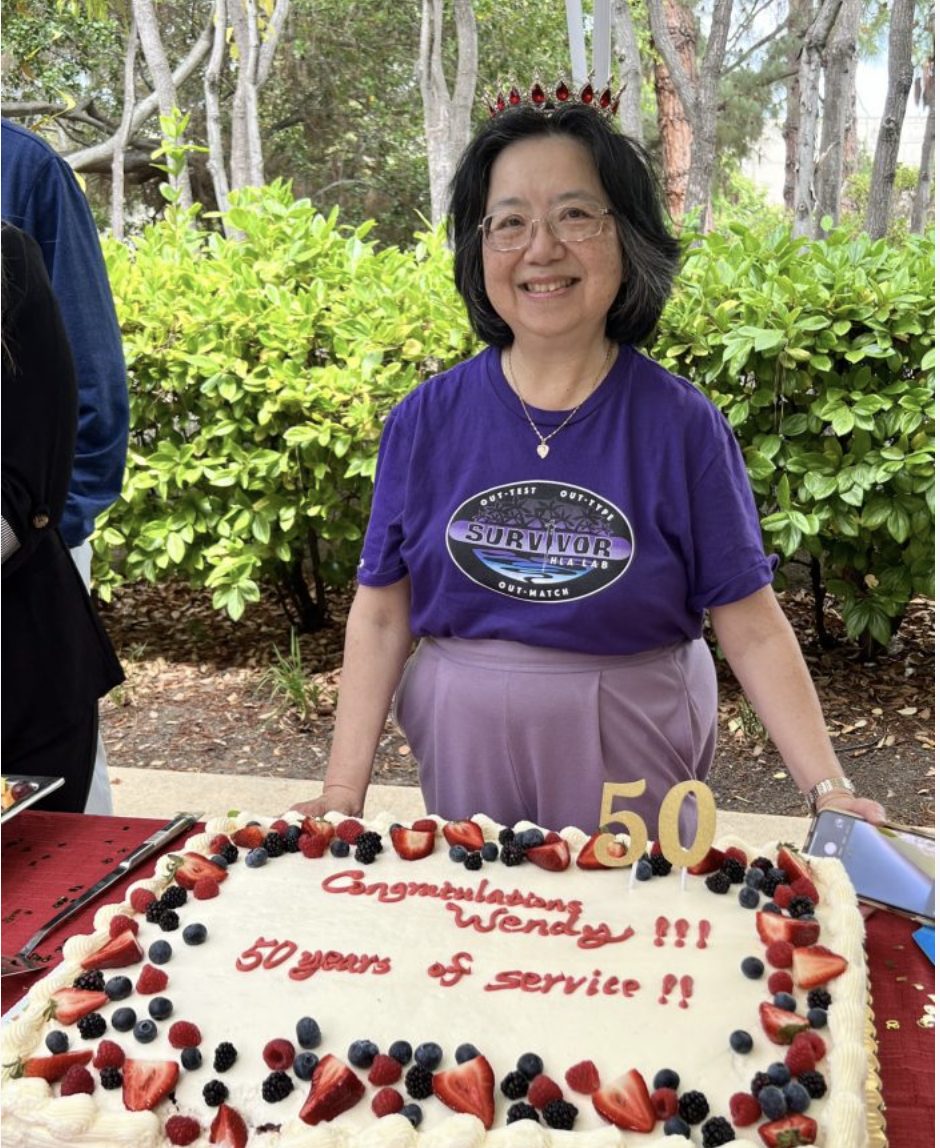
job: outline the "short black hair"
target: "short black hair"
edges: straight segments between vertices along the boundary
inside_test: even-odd
[[[563,104],[546,111],[526,105],[507,109],[486,122],[463,152],[451,185],[449,232],[455,255],[454,280],[467,308],[471,324],[481,339],[492,346],[505,347],[513,341],[512,331],[490,304],[484,285],[482,239],[479,228],[485,214],[492,166],[500,153],[512,143],[529,138],[563,136],[577,140],[588,149],[612,208],[621,247],[624,280],[607,316],[606,335],[617,343],[642,344],[652,336],[671,290],[679,260],[680,244],[667,225],[660,187],[647,152],[592,107],[581,104]]]

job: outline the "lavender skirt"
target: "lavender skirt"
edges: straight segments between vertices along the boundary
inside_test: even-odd
[[[657,836],[659,807],[667,791],[682,780],[705,780],[713,757],[717,728],[717,684],[712,656],[701,638],[629,656],[594,656],[501,641],[424,638],[407,664],[395,700],[394,716],[418,760],[421,788],[428,811],[452,820],[483,813],[506,825],[525,818],[550,829],[574,825],[589,833],[598,829],[603,783],[647,779],[643,796],[615,802],[617,808],[629,808],[644,817],[651,840]],[[680,834],[687,845],[694,835],[695,805],[690,798],[683,805]]]

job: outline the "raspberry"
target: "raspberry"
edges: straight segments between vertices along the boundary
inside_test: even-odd
[[[174,1049],[192,1048],[201,1044],[202,1036],[198,1027],[190,1022],[181,1020],[173,1023],[168,1031],[168,1038],[171,1045]]]
[[[68,1069],[62,1080],[60,1088],[60,1095],[65,1096],[81,1093],[92,1094],[95,1087],[95,1082],[90,1072],[84,1066],[74,1065]]]
[[[398,1060],[388,1054],[379,1054],[373,1061],[368,1074],[368,1079],[373,1085],[382,1086],[394,1084],[400,1079],[402,1072],[402,1065]]]
[[[780,885],[775,890],[773,896],[774,903],[784,910],[788,909],[796,894],[792,885]]]
[[[138,977],[136,989],[141,994],[148,995],[160,992],[168,985],[168,976],[164,971],[149,964],[145,964]]]
[[[809,1030],[798,1033],[794,1039],[793,1044],[798,1046],[804,1044],[808,1044],[812,1051],[814,1057],[817,1062],[825,1057],[827,1050],[825,1042],[821,1036],[816,1032]]]
[[[113,938],[119,934],[128,930],[132,931],[136,936],[139,931],[139,923],[135,920],[123,914],[118,914],[109,921],[109,935]]]
[[[792,967],[793,950],[794,946],[788,941],[773,941],[766,949],[766,957],[768,964],[778,969],[786,969]]]
[[[650,1100],[658,1120],[665,1120],[677,1113],[678,1109],[678,1093],[672,1088],[657,1088],[650,1095]]]
[[[786,970],[778,970],[772,974],[768,979],[768,990],[772,995],[781,992],[792,993],[793,989],[793,982],[792,977]]]
[[[565,1075],[566,1082],[572,1090],[589,1096],[600,1087],[600,1079],[598,1070],[595,1064],[589,1060],[585,1060],[569,1068]]]
[[[211,899],[219,895],[219,882],[210,877],[198,878],[193,889],[193,895],[195,899],[200,900]]]
[[[371,1106],[374,1113],[377,1117],[381,1117],[400,1112],[404,1104],[403,1097],[394,1089],[390,1087],[382,1087],[375,1095],[372,1100]]]
[[[199,1136],[201,1131],[198,1121],[191,1117],[174,1115],[167,1122],[164,1130],[167,1138],[172,1145],[185,1146],[192,1144]]]
[[[156,900],[154,893],[148,889],[140,887],[132,891],[130,898],[130,903],[133,909],[139,913],[145,913],[150,904]]]
[[[540,1074],[533,1079],[529,1086],[527,1099],[532,1106],[538,1109],[545,1109],[553,1102],[562,1100],[562,1091],[556,1082],[546,1075]]]
[[[262,1053],[265,1064],[271,1069],[277,1071],[286,1071],[292,1067],[295,1054],[295,1048],[289,1040],[282,1038],[277,1038],[269,1041],[265,1046]]]
[[[315,859],[323,856],[327,847],[327,843],[323,837],[317,836],[310,834],[301,834],[298,842],[301,853],[308,859]]]
[[[336,835],[342,840],[351,845],[355,844],[357,839],[364,831],[364,827],[357,819],[345,819],[336,826]]]
[[[760,1105],[755,1096],[749,1093],[739,1092],[732,1095],[729,1104],[729,1110],[733,1124],[738,1127],[746,1127],[751,1125],[761,1118],[762,1112]]]
[[[101,1069],[110,1067],[119,1068],[124,1064],[125,1058],[124,1050],[112,1040],[101,1040],[92,1063],[94,1068]]]

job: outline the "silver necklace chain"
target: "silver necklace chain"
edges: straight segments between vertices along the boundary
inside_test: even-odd
[[[586,401],[594,392],[606,374],[611,357],[612,345],[608,342],[606,348],[605,355],[601,368],[590,389],[581,401],[572,409],[561,423],[546,435],[542,434],[532,417],[515,379],[512,364],[512,347],[508,348],[506,363],[508,380],[511,388],[518,398],[526,419],[539,441],[535,451],[541,459],[547,458],[550,450],[549,440],[559,433],[574,417]]]

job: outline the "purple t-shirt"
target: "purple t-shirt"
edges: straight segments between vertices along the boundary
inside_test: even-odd
[[[597,654],[629,654],[700,636],[705,608],[739,600],[771,582],[774,564],[764,553],[756,509],[740,450],[724,417],[700,391],[625,345],[608,377],[550,442],[546,459],[536,455],[538,441],[501,369],[498,350],[490,348],[416,388],[390,414],[381,440],[373,505],[357,576],[364,586],[382,587],[411,576],[411,624],[414,635],[506,640]],[[563,421],[566,413],[528,409],[544,436]]]

